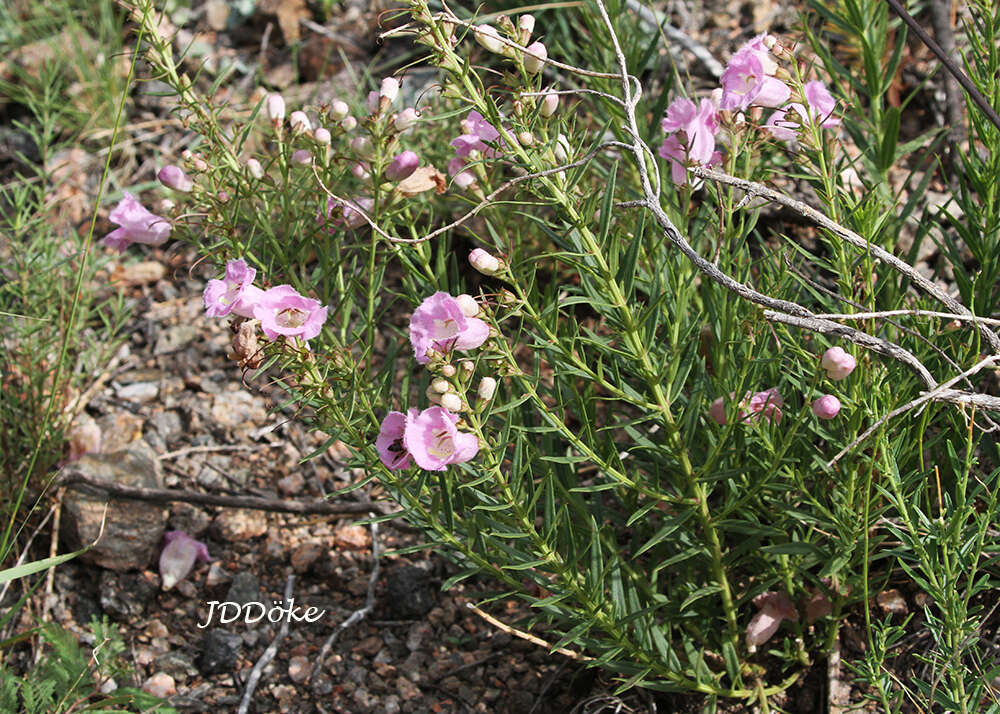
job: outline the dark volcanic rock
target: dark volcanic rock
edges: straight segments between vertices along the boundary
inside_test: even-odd
[[[205,636],[200,644],[200,652],[196,664],[202,674],[207,676],[234,671],[237,663],[238,652],[242,644],[242,640],[239,635],[218,629],[211,629]]]
[[[396,567],[388,571],[386,578],[386,608],[391,619],[413,619],[423,617],[436,605],[434,589],[431,584],[429,574],[422,568],[407,565]]]

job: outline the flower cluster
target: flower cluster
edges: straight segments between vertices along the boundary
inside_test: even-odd
[[[797,139],[802,126],[811,123],[824,128],[836,127],[840,122],[833,114],[837,104],[822,81],[815,80],[807,82],[799,89],[789,85],[790,74],[779,67],[775,58],[788,55],[769,34],[761,34],[746,43],[735,53],[720,78],[720,87],[698,102],[685,98],[676,99],[668,107],[660,125],[667,134],[659,150],[659,155],[670,161],[672,181],[680,186],[687,182],[686,169],[688,165],[712,166],[722,162],[721,152],[716,150],[716,138],[727,138],[735,127],[746,123],[745,113],[754,107],[771,108],[775,110],[762,128],[778,139],[789,141]],[[725,137],[719,136],[723,129],[728,129]]]
[[[210,280],[204,290],[203,297],[207,315],[211,317],[221,317],[232,313],[242,317],[258,320],[263,331],[269,340],[276,340],[280,336],[300,339],[305,342],[317,336],[326,320],[328,309],[316,300],[302,296],[291,285],[279,285],[263,291],[252,284],[257,272],[242,259],[228,261],[224,278]]]
[[[483,308],[475,298],[466,294],[454,296],[439,290],[425,299],[414,311],[410,320],[409,337],[417,362],[427,367],[434,376],[425,394],[432,406],[423,410],[412,408],[406,413],[391,411],[383,419],[375,446],[382,463],[389,469],[404,469],[413,465],[426,470],[443,471],[448,465],[466,462],[475,457],[480,447],[477,435],[459,430],[465,425],[459,413],[473,411],[465,394],[471,385],[476,366],[472,360],[461,359],[457,367],[451,361],[456,352],[466,352],[482,347],[493,333],[488,323],[482,318]],[[495,274],[506,267],[504,262],[481,249],[475,249],[469,256],[470,265],[487,274]],[[485,375],[480,380],[475,392],[478,402],[477,410],[492,400],[497,388],[497,379]]]
[[[777,423],[781,421],[784,402],[777,389],[773,387],[767,390],[755,393],[747,392],[737,407],[738,421],[757,422],[761,420]],[[827,349],[821,359],[821,366],[831,380],[838,381],[845,379],[856,367],[856,359],[838,346]],[[821,419],[833,419],[840,412],[841,402],[834,394],[824,394],[812,403],[812,412]],[[726,410],[726,398],[718,397],[711,404],[708,411],[709,417],[718,424],[723,425],[727,423]],[[730,393],[728,401],[735,401],[735,393]]]

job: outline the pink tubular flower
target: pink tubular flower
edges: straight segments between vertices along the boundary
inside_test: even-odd
[[[366,224],[365,214],[370,215],[374,207],[373,199],[366,197],[359,197],[354,200],[343,202],[328,197],[327,204],[327,216],[333,226],[343,224],[350,229],[356,229]],[[321,213],[317,219],[322,222],[323,218]],[[331,232],[335,229],[331,227]]]
[[[328,308],[321,305],[317,300],[301,296],[291,285],[280,285],[263,292],[253,307],[253,317],[261,321],[261,327],[268,339],[275,340],[280,335],[300,338],[306,342],[319,334],[327,316]]]
[[[776,139],[784,141],[791,141],[797,138],[801,124],[793,119],[788,119],[788,109],[778,109],[770,116],[765,125],[764,129],[770,132]]]
[[[683,131],[687,139],[687,158],[701,164],[706,164],[711,161],[715,147],[715,136],[718,132],[717,112],[710,99],[702,99],[699,105],[688,99],[680,98],[671,103],[661,124],[665,132],[672,133]]]
[[[207,317],[222,317],[231,313],[244,317],[253,317],[253,306],[264,292],[252,285],[257,272],[242,259],[227,261],[224,279],[213,279],[208,282],[203,294]]]
[[[786,84],[771,75],[776,67],[767,54],[748,46],[743,46],[732,58],[720,78],[723,91],[721,102],[721,109],[732,111],[740,111],[752,105],[772,107],[779,107],[789,100],[791,91]]]
[[[420,468],[433,471],[443,471],[449,464],[466,462],[474,458],[478,451],[478,440],[475,435],[458,431],[456,427],[458,416],[441,407],[434,406],[424,410],[415,416],[413,409],[406,418],[403,443],[413,460]]]
[[[821,359],[821,366],[826,372],[828,377],[836,382],[844,379],[856,368],[856,359],[837,345],[826,350]]]
[[[783,619],[798,620],[798,613],[789,597],[783,592],[768,591],[757,595],[753,600],[753,604],[760,610],[749,622],[746,632],[746,643],[749,648],[755,648],[769,640],[775,633]]]
[[[407,469],[411,464],[411,456],[404,445],[404,433],[408,418],[416,418],[420,411],[416,409],[410,409],[407,415],[396,411],[389,412],[383,420],[380,429],[375,445],[381,461],[390,470]]]
[[[164,186],[179,192],[188,192],[192,190],[194,184],[184,171],[180,167],[173,165],[166,165],[158,172],[157,177]]]
[[[167,220],[146,210],[130,192],[124,192],[123,198],[109,214],[109,221],[121,226],[103,238],[106,246],[118,249],[122,254],[131,243],[142,243],[155,246],[161,245],[168,239],[171,232],[171,225]]]
[[[490,157],[496,156],[498,151],[488,146],[486,142],[495,143],[500,139],[500,132],[479,113],[473,109],[466,118],[461,122],[464,133],[452,141],[451,145],[456,148],[456,153],[459,158],[467,158],[473,149],[479,151],[483,156]]]
[[[829,92],[822,81],[816,80],[805,83],[803,92],[806,103],[806,109],[800,109],[801,105],[794,105],[804,120],[808,118],[824,128],[830,128],[840,124],[840,119],[832,116],[836,106],[836,101]]]
[[[812,406],[812,411],[818,418],[825,419],[833,419],[839,412],[841,408],[841,404],[839,400],[836,396],[830,394],[826,394],[817,399]]]
[[[411,316],[410,325],[410,338],[418,363],[425,364],[429,362],[428,352],[436,352],[443,355],[455,350],[465,351],[476,348],[483,344],[489,336],[489,328],[486,322],[478,318],[466,317],[456,299],[447,293],[439,291],[424,300]]]
[[[184,579],[191,571],[196,560],[207,562],[211,559],[205,544],[192,538],[183,531],[168,531],[163,535],[166,543],[159,560],[159,568],[163,590],[169,590],[178,582]]]
[[[772,387],[766,390],[752,394],[748,393],[744,399],[744,403],[748,411],[746,418],[752,422],[757,422],[762,419],[776,423],[780,423],[782,416],[781,408],[784,404],[783,400],[776,387]]]
[[[394,157],[393,161],[386,167],[385,176],[389,181],[401,181],[407,178],[416,170],[419,165],[419,157],[415,152],[407,150],[402,152]]]

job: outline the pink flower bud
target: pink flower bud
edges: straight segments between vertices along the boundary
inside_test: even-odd
[[[385,176],[389,181],[401,181],[407,178],[416,170],[419,165],[419,157],[412,151],[404,151],[397,155],[390,164],[386,167]]]
[[[380,95],[378,91],[372,90],[367,94],[366,101],[366,108],[369,114],[374,114],[378,111],[380,102]]]
[[[449,392],[441,395],[440,402],[441,406],[452,412],[459,412],[463,410],[464,406],[461,397],[453,392]]]
[[[294,111],[289,115],[289,120],[292,131],[296,133],[304,133],[311,130],[311,123],[307,115],[302,111]]]
[[[166,543],[159,560],[159,568],[163,590],[169,590],[178,582],[184,579],[191,571],[197,559],[207,562],[211,559],[205,545],[189,536],[184,531],[168,531],[164,536]]]
[[[359,157],[365,160],[371,160],[374,155],[374,148],[370,140],[366,137],[362,136],[357,136],[351,142],[351,147]]]
[[[379,93],[381,98],[387,99],[390,104],[396,100],[400,90],[400,83],[395,77],[386,77],[381,82]]]
[[[363,162],[356,162],[352,168],[352,174],[360,180],[365,181],[371,178],[371,175],[367,164]]]
[[[431,388],[436,394],[443,394],[447,393],[451,390],[451,386],[447,380],[442,378],[439,378],[432,381]]]
[[[478,303],[471,295],[465,294],[459,294],[455,299],[459,306],[463,314],[467,317],[476,317],[480,311],[480,307]]]
[[[486,275],[495,275],[502,267],[501,261],[484,250],[476,247],[469,255],[469,262],[477,271]]]
[[[535,19],[533,15],[529,14],[521,14],[518,19],[518,26],[521,31],[529,35],[533,32],[535,25]]]
[[[500,39],[498,31],[493,26],[482,24],[475,28],[475,40],[488,51],[499,54],[503,54],[505,49],[505,45]]]
[[[168,165],[161,168],[157,175],[160,182],[166,187],[181,192],[188,192],[192,190],[193,186],[193,182],[180,167],[173,165]]]
[[[725,401],[725,397],[719,397],[712,402],[708,411],[710,418],[718,424],[722,425],[726,424]]]
[[[457,369],[451,364],[444,364],[441,368],[441,373],[446,377],[453,377],[457,373]]]
[[[358,123],[357,119],[352,116],[348,116],[341,121],[341,127],[346,131],[350,131],[357,127]]]
[[[814,414],[821,419],[832,419],[838,414],[841,408],[841,404],[839,400],[835,395],[827,394],[822,396],[813,403],[812,409]]]
[[[314,139],[319,143],[323,145],[330,145],[332,138],[330,131],[322,127],[318,127],[314,133]]]
[[[305,165],[311,164],[312,156],[310,152],[303,149],[294,151],[291,157],[291,161],[296,164]]]
[[[821,367],[826,371],[829,378],[836,381],[846,378],[856,368],[856,359],[837,345],[828,349],[823,355],[821,361]]]
[[[394,117],[394,125],[397,131],[401,132],[405,131],[414,125],[418,119],[418,114],[414,107],[408,107]]]
[[[286,108],[284,98],[279,94],[270,94],[267,98],[265,108],[268,118],[275,123],[279,123],[284,120]]]
[[[495,379],[490,377],[483,377],[479,385],[477,392],[478,396],[484,401],[488,401],[492,399],[496,391],[497,383]]]
[[[543,67],[547,58],[547,50],[543,43],[539,42],[535,42],[527,46],[526,51],[523,58],[525,70],[530,74],[537,74]]]
[[[264,171],[262,166],[258,160],[254,158],[247,159],[246,166],[248,171],[253,178],[258,179],[262,178],[264,175]]]
[[[329,116],[335,121],[339,121],[347,117],[350,112],[349,104],[341,100],[335,100],[330,107]]]
[[[559,95],[552,92],[550,92],[543,97],[540,109],[540,115],[547,118],[554,115],[557,110],[559,102]]]

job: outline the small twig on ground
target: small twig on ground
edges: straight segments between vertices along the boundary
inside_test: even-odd
[[[554,649],[551,644],[540,638],[527,632],[517,629],[500,621],[479,608],[474,604],[470,602],[465,605],[476,614],[490,624],[504,632],[513,636],[520,638],[547,649],[551,652],[558,653],[578,661],[593,661],[592,657],[562,647]]]
[[[363,607],[355,611],[341,623],[337,627],[324,643],[317,656],[313,667],[305,683],[309,683],[315,673],[321,670],[324,661],[331,648],[342,633],[350,627],[363,620],[373,611],[375,602],[375,589],[381,571],[380,554],[380,547],[378,537],[378,523],[374,522],[370,524],[372,544],[371,549],[373,565],[367,589],[365,603]],[[374,517],[374,514],[369,514],[369,517]]]
[[[275,658],[279,646],[286,636],[289,628],[290,617],[284,617],[278,633],[255,664],[248,678],[244,692],[237,710],[238,714],[246,714],[249,708],[253,694],[258,684],[264,669]],[[295,574],[289,574],[286,583],[284,594],[284,603],[288,603],[291,599],[295,578]]]
[[[318,514],[338,515],[343,514],[362,514],[375,511],[383,515],[393,515],[397,512],[383,510],[382,505],[376,502],[359,502],[341,503],[313,502],[249,496],[234,496],[204,493],[174,489],[157,489],[125,486],[93,480],[68,465],[58,480],[59,485],[80,487],[100,491],[111,497],[162,503],[173,502],[183,502],[215,506],[311,515]]]
[[[283,441],[268,443],[257,445],[228,445],[187,447],[170,452],[163,453],[157,457],[160,460],[172,459],[194,453],[204,453],[238,451],[257,451],[281,447],[287,443]]]

